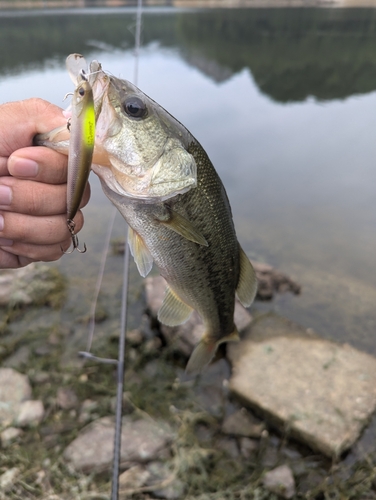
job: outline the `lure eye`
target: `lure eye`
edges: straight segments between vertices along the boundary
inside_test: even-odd
[[[146,115],[147,109],[145,103],[139,98],[134,96],[127,99],[126,99],[123,105],[125,111],[130,117],[135,118],[142,118]]]

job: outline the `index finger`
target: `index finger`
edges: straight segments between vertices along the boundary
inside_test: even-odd
[[[36,98],[26,100],[7,103],[0,105],[0,175],[9,175],[7,164],[8,157],[17,150],[25,147],[32,146],[34,136],[39,133],[44,133],[62,125],[67,122],[62,109],[42,99]]]

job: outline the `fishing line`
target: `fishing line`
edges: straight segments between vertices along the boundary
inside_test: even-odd
[[[95,325],[95,312],[103,277],[106,260],[116,213],[116,209],[114,208],[107,233],[104,249],[101,260],[94,296],[90,313],[90,318],[87,351],[83,351],[79,352],[80,357],[107,364],[117,364],[117,387],[115,417],[115,425],[114,444],[111,497],[111,500],[118,500],[119,496],[119,483],[121,448],[122,416],[123,393],[124,385],[124,366],[127,320],[127,305],[129,274],[129,264],[130,254],[127,235],[128,229],[127,224],[125,230],[125,243],[123,271],[122,305],[121,309],[118,359],[108,359],[95,356],[89,352],[91,349],[94,333]],[[134,76],[133,83],[137,86],[138,74],[138,64],[140,47],[141,33],[142,0],[138,0],[136,19]]]
[[[123,282],[121,317],[118,360],[117,367],[117,392],[116,401],[115,424],[114,449],[113,462],[113,474],[112,483],[111,500],[118,500],[119,494],[119,479],[120,469],[121,447],[122,417],[123,392],[124,384],[124,366],[125,348],[127,321],[127,306],[129,271],[129,248],[127,234],[125,234],[125,239]],[[134,80],[133,84],[137,85],[138,75],[138,64],[141,33],[142,0],[138,0],[136,22],[135,51]],[[128,232],[128,227],[126,224],[126,233]]]
[[[104,247],[101,258],[99,271],[95,288],[94,296],[91,307],[89,319],[87,349],[88,355],[91,350],[94,335],[95,325],[95,314],[99,295],[103,279],[104,271],[110,245],[110,242],[116,215],[116,208],[113,208],[104,244]]]

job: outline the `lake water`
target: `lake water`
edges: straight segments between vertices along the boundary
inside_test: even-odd
[[[376,195],[376,11],[368,9],[308,9],[186,10],[147,8],[143,13],[142,44],[138,64],[138,86],[168,110],[192,132],[209,154],[227,189],[240,242],[250,258],[267,262],[290,275],[303,286],[301,296],[282,295],[270,304],[256,304],[255,309],[275,311],[328,338],[348,343],[376,355]],[[40,96],[63,107],[62,98],[73,88],[64,66],[66,55],[75,52],[83,53],[88,60],[99,59],[105,70],[132,81],[134,73],[134,40],[136,11],[129,9],[57,10],[9,13],[0,11],[0,94],[2,102]],[[78,304],[87,312],[96,278],[101,251],[112,209],[93,174],[91,203],[84,211],[86,224],[79,238],[88,245],[88,254],[64,256],[57,265],[72,278],[71,299],[63,314],[76,316]],[[115,310],[120,306],[121,257],[109,257],[102,292]],[[131,286],[136,290],[142,282],[132,265]],[[117,217],[114,237],[124,234],[122,219]]]

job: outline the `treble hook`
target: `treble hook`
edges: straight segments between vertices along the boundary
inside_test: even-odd
[[[64,254],[70,254],[75,250],[76,250],[80,253],[85,253],[87,250],[86,244],[84,242],[84,248],[82,249],[79,248],[79,241],[77,235],[74,231],[75,227],[75,223],[72,219],[67,219],[67,225],[71,235],[72,242],[73,248],[69,251],[65,251],[61,248]]]

